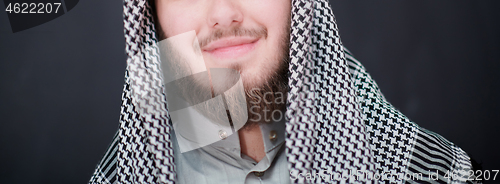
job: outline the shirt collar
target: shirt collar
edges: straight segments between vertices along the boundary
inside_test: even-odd
[[[285,133],[286,121],[282,120],[277,122],[267,123],[259,123],[260,130],[263,137],[265,152],[268,153],[279,147],[285,140]],[[241,150],[238,133],[238,131],[230,136],[223,140],[218,141],[210,145],[210,146],[228,149],[231,151],[240,152]],[[271,139],[273,135],[276,138]]]

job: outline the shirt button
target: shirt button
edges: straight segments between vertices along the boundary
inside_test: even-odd
[[[271,132],[270,130],[269,138],[272,142],[273,141],[277,139],[277,132],[273,130]]]
[[[219,133],[219,138],[222,140],[227,138],[227,134],[226,131],[222,130],[220,130]]]
[[[254,175],[257,177],[262,177],[264,174],[264,172],[254,172]]]

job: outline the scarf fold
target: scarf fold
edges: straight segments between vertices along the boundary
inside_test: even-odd
[[[292,7],[291,44],[290,50],[289,81],[290,90],[288,101],[287,115],[289,120],[287,127],[287,155],[291,175],[306,174],[336,174],[347,175],[351,172],[359,170],[367,172],[374,173],[374,162],[363,123],[359,105],[347,65],[343,48],[333,13],[327,1],[295,0]],[[368,182],[370,180],[348,178],[347,183]],[[317,177],[310,182],[316,183],[327,182],[322,177]],[[301,183],[306,182],[305,177],[297,181]]]

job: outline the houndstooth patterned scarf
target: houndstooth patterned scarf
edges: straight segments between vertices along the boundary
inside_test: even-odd
[[[375,83],[362,65],[342,45],[333,13],[327,0],[292,0],[290,49],[289,82],[290,89],[287,100],[286,151],[291,175],[306,174],[327,174],[322,177],[307,178],[303,177],[293,181],[300,183],[376,183],[380,181],[395,183],[417,183],[428,178],[437,171],[439,175],[428,182],[462,183],[468,181],[471,168],[469,158],[465,152],[442,137],[416,125],[387,102]],[[119,130],[108,150],[96,170],[89,183],[175,183],[175,167],[170,133],[172,129],[166,104],[159,58],[154,23],[151,6],[146,0],[124,0],[124,30],[126,41],[127,65],[124,86]],[[358,171],[375,176],[378,174],[382,178],[352,177]],[[337,178],[331,177],[334,173],[351,177]],[[422,174],[422,179],[407,177],[416,175]],[[453,178],[448,178],[444,173],[455,174]],[[401,176],[384,178],[382,176]]]

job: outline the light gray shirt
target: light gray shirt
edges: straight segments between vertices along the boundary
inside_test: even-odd
[[[183,153],[179,151],[179,146],[175,134],[171,134],[173,139],[174,157],[176,165],[177,183],[216,184],[231,184],[236,183],[255,184],[267,184],[290,183],[290,178],[285,150],[285,121],[266,124],[259,124],[263,138],[266,155],[260,162],[256,162],[249,157],[241,153],[238,133],[236,132],[227,138],[214,143],[207,146]]]

